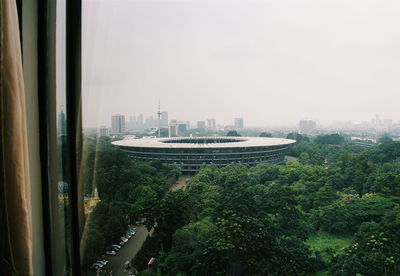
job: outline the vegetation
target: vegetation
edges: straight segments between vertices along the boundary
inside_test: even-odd
[[[400,275],[400,239],[398,233],[400,224],[400,143],[389,141],[372,148],[364,148],[334,135],[312,139],[299,134],[289,134],[288,138],[296,139],[297,143],[289,151],[300,159],[298,163],[288,162],[283,165],[261,164],[255,167],[229,166],[222,168],[207,166],[202,168],[191,180],[186,190],[168,191],[170,181],[175,179],[179,173],[177,169],[161,163],[144,163],[134,162],[117,149],[104,144],[91,145],[106,152],[86,155],[98,161],[92,181],[97,186],[102,200],[89,218],[90,234],[87,244],[95,253],[111,242],[131,219],[146,218],[146,227],[155,229],[155,234],[145,242],[144,246],[132,263],[137,269],[144,270],[149,257],[157,257],[159,268],[150,275],[320,275]],[[92,241],[97,238],[98,244]]]
[[[225,135],[228,136],[237,137],[242,136],[235,130],[231,130]]]
[[[205,167],[193,177],[187,189],[180,192],[180,198],[184,204],[192,207],[179,209],[172,207],[169,212],[176,212],[174,217],[181,216],[180,227],[175,227],[177,223],[170,220],[174,230],[168,233],[157,228],[160,241],[171,234],[171,244],[160,245],[158,257],[160,261],[158,272],[162,275],[223,275],[227,274],[248,275],[307,275],[314,274],[347,275],[396,275],[400,265],[399,259],[400,245],[395,229],[399,229],[399,204],[400,200],[398,176],[400,161],[393,160],[391,152],[384,150],[387,146],[383,145],[372,149],[361,149],[345,150],[351,146],[344,144],[329,151],[320,150],[321,157],[326,160],[328,154],[334,153],[334,149],[342,153],[335,160],[321,165],[302,160],[299,164],[289,162],[284,165],[274,165],[264,164],[251,168],[243,166],[230,166],[222,168]],[[370,158],[372,151],[382,153],[382,158],[392,158],[389,163],[379,163]],[[305,143],[310,143],[313,148],[316,143],[299,138]]]
[[[107,250],[111,244],[116,243],[126,231],[128,224],[146,217],[150,228],[153,224],[157,213],[158,203],[164,196],[173,182],[178,178],[180,172],[178,168],[159,162],[146,163],[134,161],[116,147],[112,146],[109,138],[103,137],[98,140],[86,138],[84,160],[86,164],[84,178],[85,191],[88,196],[92,196],[95,188],[97,188],[101,200],[87,219],[88,230],[86,236],[84,265],[90,265],[96,258]]]
[[[261,137],[272,137],[272,134],[271,133],[263,132],[258,136]]]

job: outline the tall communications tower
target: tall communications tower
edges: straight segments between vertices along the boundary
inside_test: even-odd
[[[157,127],[158,137],[161,137],[161,131],[160,126],[161,116],[160,101],[160,99],[158,104],[158,108],[157,119],[158,117],[157,123]]]

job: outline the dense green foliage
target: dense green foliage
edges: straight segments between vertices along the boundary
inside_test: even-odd
[[[168,192],[170,180],[175,180],[179,173],[177,169],[161,163],[142,163],[134,162],[119,150],[109,145],[109,141],[100,141],[101,144],[87,145],[95,150],[95,154],[89,152],[85,158],[94,160],[96,165],[91,172],[85,172],[85,179],[97,187],[102,201],[89,217],[88,247],[92,247],[92,255],[88,254],[88,260],[110,244],[125,228],[130,219],[146,218],[146,227],[155,229],[155,234],[145,242],[144,246],[132,263],[142,271],[150,257],[157,257],[159,270],[151,272],[156,275],[311,275],[323,270],[332,275],[398,275],[400,271],[400,239],[398,234],[400,225],[400,143],[389,141],[372,148],[365,148],[333,135],[311,138],[298,134],[289,134],[288,138],[298,141],[289,150],[292,155],[298,157],[299,162],[288,162],[282,165],[261,164],[255,167],[229,166],[223,168],[203,167],[190,181],[186,189]]]
[[[128,224],[138,219],[146,218],[150,228],[156,219],[158,203],[167,192],[170,186],[177,178],[180,172],[178,168],[159,162],[144,163],[134,161],[116,147],[112,146],[109,138],[103,137],[98,140],[85,138],[85,149],[83,158],[85,163],[84,182],[85,191],[90,197],[93,193],[96,186],[101,200],[87,219],[87,231],[86,236],[84,265],[89,265],[112,244],[117,242],[126,231]]]
[[[258,136],[261,137],[272,137],[272,134],[271,133],[263,132]]]
[[[335,161],[320,165],[309,162],[293,163],[289,162],[284,165],[262,164],[252,168],[241,166],[230,166],[222,168],[205,167],[193,177],[185,191],[169,192],[167,197],[180,198],[180,203],[160,204],[162,208],[156,231],[159,242],[159,274],[167,275],[309,275],[321,270],[328,270],[333,275],[396,275],[400,265],[399,259],[400,245],[395,229],[399,229],[399,175],[400,163],[387,152],[384,145],[373,148],[346,150],[346,145],[319,151],[323,159],[336,150],[340,152]],[[379,151],[383,158],[389,158],[390,162],[382,164],[371,158],[371,152]],[[316,146],[312,141],[306,141],[311,147]]]
[[[315,143],[320,144],[324,144],[339,145],[343,143],[344,143],[344,137],[343,137],[338,134],[329,134],[327,135],[321,135],[316,137],[315,142]]]
[[[235,137],[236,136],[237,137],[242,136],[235,130],[231,130],[225,135],[227,136],[231,136]]]

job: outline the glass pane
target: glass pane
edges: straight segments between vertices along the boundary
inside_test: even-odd
[[[323,1],[205,0],[105,1],[83,0],[82,72],[84,147],[83,158],[84,166],[82,182],[85,192],[85,230],[81,248],[83,270],[90,274],[139,275],[331,275],[390,275],[399,271],[400,245],[396,231],[398,227],[400,184],[400,126],[398,112],[400,23],[400,6],[393,1]]]
[[[68,136],[67,121],[68,120],[66,112],[67,105],[66,100],[66,3],[62,0],[57,0],[56,5],[56,58],[55,62],[56,66],[55,71],[56,75],[56,107],[57,117],[56,121],[57,129],[57,189],[57,198],[53,213],[54,217],[53,226],[54,235],[53,239],[54,253],[54,263],[53,268],[58,271],[53,272],[59,275],[71,275],[71,235],[70,224],[71,215],[69,193],[70,186],[69,165],[68,161],[71,154],[69,150],[67,136]]]

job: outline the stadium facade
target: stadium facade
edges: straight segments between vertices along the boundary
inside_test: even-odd
[[[276,138],[252,137],[177,137],[173,138],[147,138],[116,141],[112,143],[137,160],[144,161],[158,160],[179,167],[183,174],[195,174],[202,166],[207,165],[221,167],[229,165],[242,164],[253,166],[262,163],[280,164],[284,162],[285,152],[288,146],[296,141],[295,140]]]

